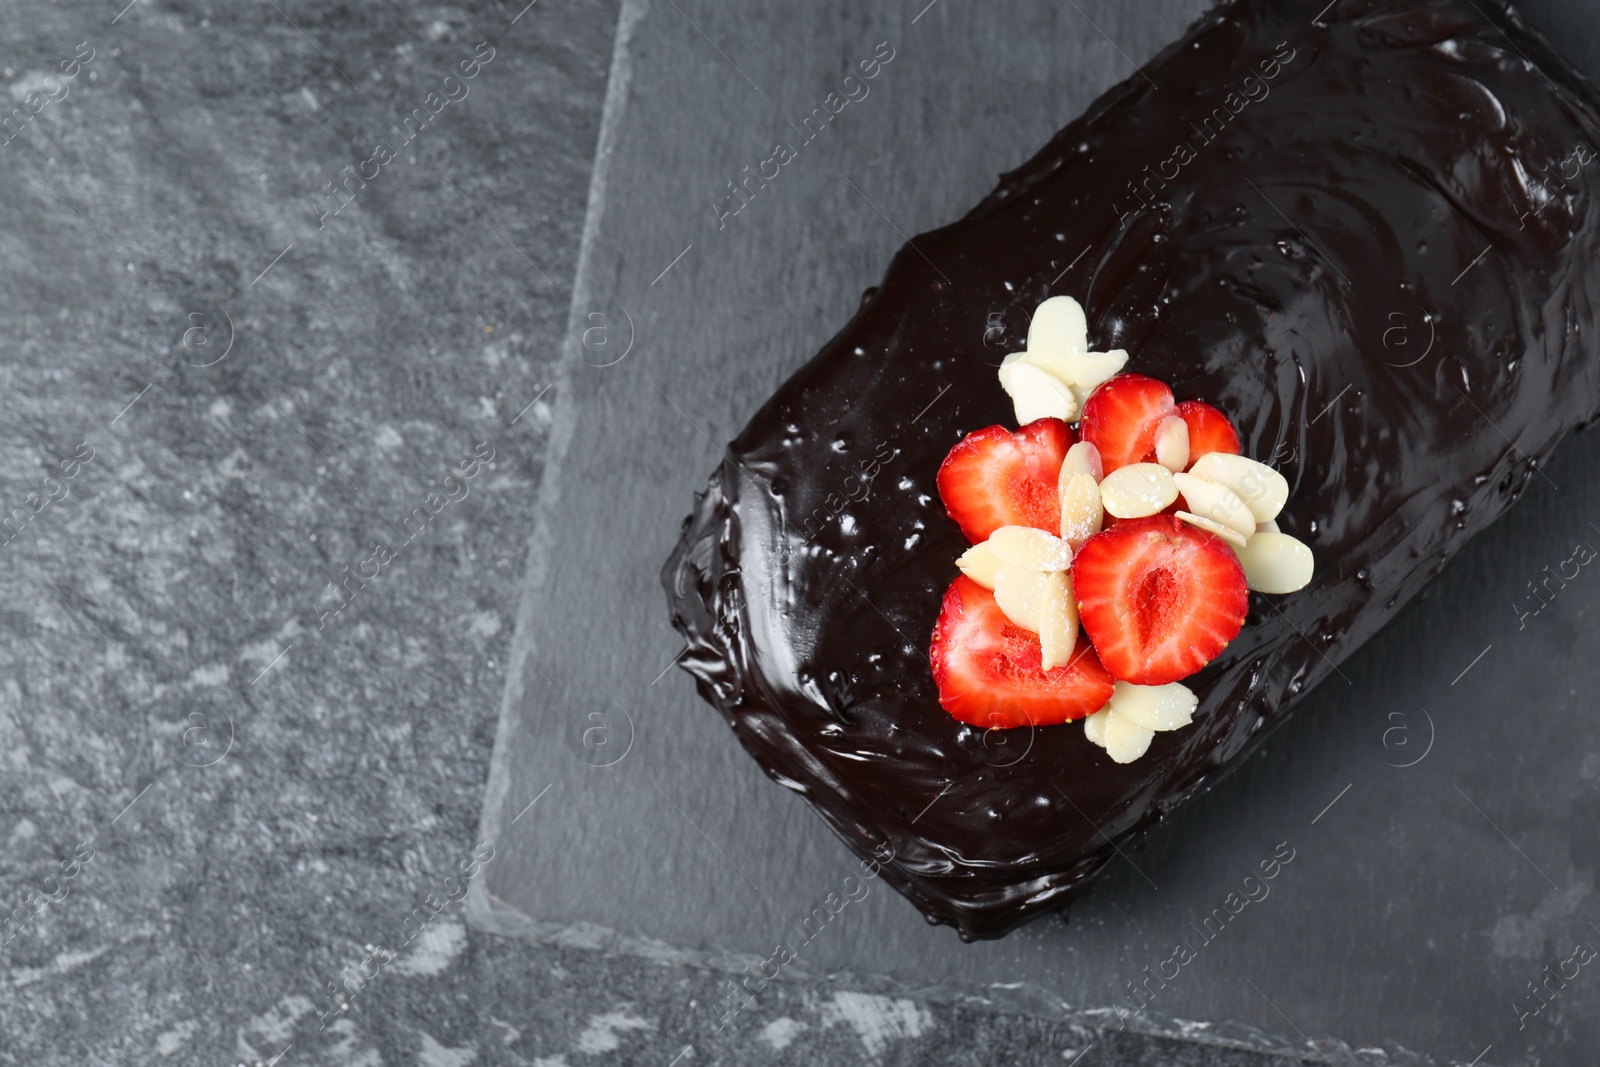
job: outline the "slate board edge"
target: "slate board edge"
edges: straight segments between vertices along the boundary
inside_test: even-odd
[[[580,334],[585,310],[592,305],[595,242],[604,218],[608,158],[618,139],[631,80],[633,32],[650,7],[650,0],[621,0],[567,327],[554,379],[555,397],[550,447],[535,506],[535,518],[525,558],[523,594],[519,604],[515,634],[518,645],[530,656],[528,623],[537,607],[551,553],[544,527],[537,518],[559,501],[561,467],[577,421],[576,402],[565,387],[582,355],[573,339]],[[597,924],[565,924],[542,922],[492,896],[481,884],[473,884],[466,902],[467,922],[482,931],[544,945],[585,949],[734,974],[759,961],[754,955],[680,948],[654,939],[631,937]],[[1363,1045],[1359,1060],[1350,1045],[1332,1036],[1312,1039],[1313,1049],[1242,1024],[1191,1021],[1147,1013],[1127,1023],[1129,1031],[1162,1039],[1326,1063],[1330,1054],[1347,1063],[1389,1063],[1407,1067],[1435,1067],[1437,1060],[1402,1047],[1386,1051]],[[951,983],[912,987],[881,975],[856,975],[857,984],[866,991],[1035,1017],[1059,1023],[1102,1029],[1113,1025],[1119,1016],[1116,1008],[1072,1008],[1045,990],[1026,983],[1002,991]],[[493,843],[499,836],[510,779],[510,738],[525,682],[524,659],[511,664],[502,698],[481,820],[482,838]],[[825,981],[827,976],[808,974],[803,967],[790,967],[794,981]],[[1496,1067],[1482,1060],[1478,1067]]]
[[[518,606],[512,641],[524,654],[512,659],[503,691],[480,823],[480,839],[491,842],[500,839],[501,815],[509,786],[510,737],[526,680],[524,670],[533,663],[529,623],[548,572],[550,549],[547,530],[538,518],[559,501],[558,477],[577,420],[567,385],[580,354],[572,339],[578,335],[591,288],[590,277],[595,240],[604,212],[606,173],[603,163],[615,142],[632,73],[630,47],[634,27],[648,8],[648,1],[621,0],[582,231],[569,308],[568,326],[553,374],[554,395],[550,443],[534,506],[534,519],[524,559],[522,594]]]
[[[466,916],[471,926],[490,933],[542,945],[639,958],[656,964],[688,967],[733,975],[762,962],[756,955],[680,948],[654,939],[627,936],[597,924],[563,924],[538,921],[495,898],[475,882],[466,901]],[[1202,1047],[1282,1057],[1286,1063],[1410,1067],[1439,1067],[1440,1061],[1404,1048],[1385,1050],[1362,1044],[1358,1049],[1333,1037],[1316,1037],[1305,1043],[1284,1039],[1245,1025],[1187,1020],[1147,1013],[1126,1023],[1127,1033]],[[955,982],[913,986],[884,976],[849,972],[849,986],[864,993],[1039,1019],[1059,1025],[1102,1031],[1117,1029],[1117,1008],[1074,1008],[1040,987],[1025,983],[1003,989],[964,986]],[[790,964],[780,980],[791,985],[813,984],[832,988],[841,972],[813,974],[797,964]],[[1473,1067],[1499,1067],[1485,1058]]]

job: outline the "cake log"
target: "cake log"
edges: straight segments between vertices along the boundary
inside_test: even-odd
[[[1487,0],[1342,0],[1312,23],[1303,3],[1245,0],[1220,5],[1137,75],[1107,93],[960,221],[912,240],[841,332],[766,403],[727,451],[663,572],[674,622],[690,646],[681,662],[767,774],[802,795],[859,855],[891,857],[882,874],[932,921],[954,925],[964,938],[993,937],[1067,902],[1164,816],[1236,768],[1303,696],[1391,620],[1463,546],[1516,500],[1567,431],[1594,419],[1600,403],[1600,359],[1591,350],[1600,291],[1595,180],[1600,111],[1589,85],[1514,13]],[[1192,727],[1158,735],[1144,759],[1117,766],[1074,725],[985,733],[956,721],[938,705],[927,641],[965,540],[944,513],[933,480],[943,457],[964,434],[1011,418],[994,369],[1025,338],[1031,310],[1053,294],[1082,301],[1096,350],[1127,349],[1133,370],[1222,408],[1240,428],[1245,454],[1278,467],[1292,486],[1280,527],[1313,547],[1317,574],[1309,588],[1272,601],[1255,594],[1243,632],[1189,684],[1201,701]]]

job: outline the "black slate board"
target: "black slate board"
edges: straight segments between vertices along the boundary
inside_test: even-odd
[[[509,686],[484,819],[501,852],[478,917],[499,928],[660,953],[670,946],[736,965],[768,956],[857,865],[799,800],[764,778],[679,671],[665,670],[681,647],[667,620],[656,576],[695,491],[754,408],[839,326],[906,236],[955,218],[1094,97],[1179,34],[1204,5],[1195,2],[1035,4],[800,5],[770,1],[749,6],[625,4],[518,640],[529,657]],[[1304,703],[1298,718],[1238,773],[1116,868],[1067,923],[1039,922],[1000,942],[965,946],[879,885],[821,927],[788,970],[888,976],[900,988],[1115,1024],[1131,993],[1184,938],[1198,953],[1129,1026],[1304,1052],[1309,1038],[1333,1061],[1376,1046],[1399,1060],[1571,1063],[1600,1043],[1600,980],[1585,967],[1535,1016],[1527,986],[1585,942],[1600,948],[1593,883],[1600,875],[1600,729],[1589,712],[1600,667],[1586,652],[1600,636],[1600,581],[1583,569],[1537,616],[1513,608],[1582,541],[1599,547],[1600,465],[1593,436],[1577,436],[1514,513],[1447,569],[1432,593]],[[718,228],[727,183],[753,168],[885,40],[896,57],[763,192]],[[1209,941],[1199,926],[1284,841],[1296,854],[1270,888]],[[1594,53],[1600,15],[1564,10],[1557,39],[1581,60]],[[1325,3],[1306,4],[1307,27]]]

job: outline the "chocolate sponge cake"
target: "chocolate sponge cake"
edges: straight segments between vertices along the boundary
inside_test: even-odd
[[[1487,0],[1338,0],[1325,8],[1280,0],[1238,0],[1220,5],[1132,78],[1109,91],[960,221],[911,240],[840,332],[754,415],[697,501],[664,575],[674,623],[689,642],[682,663],[770,777],[805,796],[855,852],[882,861],[882,874],[929,918],[970,938],[997,936],[1081,892],[1113,855],[1241,762],[1297,703],[1420,592],[1463,545],[1510,507],[1566,432],[1593,419],[1600,404],[1600,357],[1591,351],[1600,297],[1600,211],[1592,191],[1600,111],[1589,85],[1510,9]],[[1067,641],[1052,660],[1051,638],[971,553],[1025,544],[1049,556]],[[1191,642],[1166,606],[1149,622],[1138,612],[1172,591],[1164,570],[1119,600],[1103,586],[1152,552],[1197,578],[1183,611],[1227,615]],[[1153,725],[1121,754],[1093,724],[1127,694],[1173,684],[1191,697],[1174,728]],[[1004,480],[1009,463],[1053,490],[979,525],[950,466]],[[1079,382],[1053,367],[1041,331],[1046,307],[1083,322],[1062,360],[1105,356],[1111,378]],[[980,631],[1009,649],[1003,671],[952,676],[952,645]],[[1074,469],[1100,494],[1093,527],[1069,537],[1063,502]],[[1297,582],[1273,586],[1253,545],[1303,547]],[[1252,461],[1285,485],[1265,514],[1229,474]],[[974,677],[1009,688],[972,715]]]

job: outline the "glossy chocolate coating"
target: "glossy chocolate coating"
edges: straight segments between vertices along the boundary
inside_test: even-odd
[[[1113,855],[1242,760],[1305,693],[1384,626],[1470,538],[1503,513],[1566,432],[1594,417],[1600,400],[1595,311],[1600,304],[1594,146],[1600,139],[1592,91],[1541,39],[1488,0],[1342,0],[1313,25],[1314,4],[1248,0],[1224,5],[1063,131],[960,222],[914,239],[843,330],[767,402],[729,449],[664,572],[675,623],[690,643],[683,663],[769,775],[804,795],[857,852],[894,848],[885,876],[927,916],[972,937],[997,936],[1038,913],[1061,908]],[[941,508],[934,477],[948,449],[968,431],[1014,420],[994,367],[1022,344],[1033,308],[1056,293],[1084,303],[1095,349],[1127,348],[1130,367],[1223,408],[1239,426],[1247,455],[1275,464],[1292,486],[1280,527],[1312,546],[1317,574],[1308,589],[1285,597],[1253,596],[1244,632],[1190,684],[1201,698],[1194,726],[1157,735],[1145,758],[1119,767],[1075,725],[987,734],[961,725],[939,707],[927,657],[929,637],[965,540]]]

